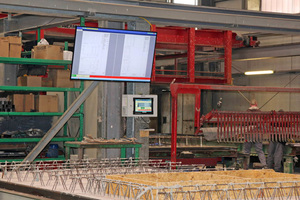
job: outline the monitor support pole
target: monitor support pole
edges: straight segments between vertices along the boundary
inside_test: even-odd
[[[98,83],[97,81],[93,81],[90,86],[83,91],[79,96],[70,106],[65,112],[58,120],[49,130],[39,142],[26,157],[22,162],[23,163],[28,162],[32,162],[40,153],[53,138],[64,125],[72,116],[80,106],[90,95],[94,90],[97,87]]]

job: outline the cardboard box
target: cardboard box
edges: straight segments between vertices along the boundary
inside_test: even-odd
[[[63,60],[63,51],[64,47],[55,45],[40,45],[38,46],[34,46],[34,55],[33,53],[34,58],[39,59],[46,59],[59,60]]]
[[[9,57],[9,44],[8,40],[4,38],[0,38],[0,49],[1,49],[0,53],[0,57]]]
[[[13,103],[15,106],[15,111],[18,112],[30,112],[34,110],[35,110],[35,99],[33,94],[14,94],[13,97]]]
[[[42,78],[42,87],[53,87],[53,80],[52,79],[48,77],[49,78]]]
[[[37,95],[35,101],[36,99],[36,105],[35,107],[36,111],[41,112],[58,112],[58,96],[56,95]]]
[[[18,77],[18,86],[22,86],[37,87],[41,87],[42,85],[42,78],[37,76],[27,76],[25,77]]]
[[[31,58],[35,58],[34,49],[31,49]]]
[[[9,37],[5,37],[9,42],[10,43],[18,44],[22,44],[22,42],[21,37],[13,36],[7,36]]]
[[[0,38],[0,45],[1,49],[0,54],[1,57],[15,57],[20,58],[21,56],[22,46],[21,39],[20,37],[12,36],[7,36],[9,37],[4,37]]]
[[[12,43],[10,43],[9,46],[9,57],[21,58],[22,46],[22,44]]]
[[[74,81],[72,80],[70,80],[70,71],[68,70],[53,70],[51,71],[50,72],[50,77],[52,78],[53,82],[53,86],[56,87],[69,88],[73,88],[74,86]]]

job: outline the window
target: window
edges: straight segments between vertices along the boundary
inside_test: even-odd
[[[261,3],[261,11],[275,12],[284,13],[299,13],[300,11],[300,0],[262,0]]]
[[[194,5],[198,5],[198,0],[173,0],[173,3],[181,4]]]

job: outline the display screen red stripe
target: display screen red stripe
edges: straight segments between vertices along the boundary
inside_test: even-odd
[[[130,79],[145,80],[150,80],[150,78],[140,77],[126,77],[112,76],[101,76],[93,75],[89,75],[90,78],[105,78],[120,79]]]

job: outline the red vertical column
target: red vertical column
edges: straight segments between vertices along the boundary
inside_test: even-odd
[[[156,50],[154,53],[153,63],[152,70],[152,74],[151,81],[154,82],[156,77],[156,73],[155,75],[156,71],[155,72],[156,61]],[[150,31],[156,31],[156,25],[152,25],[152,30]]]
[[[226,80],[226,84],[231,84],[232,80],[232,73],[231,69],[232,65],[232,31],[224,31],[224,58],[225,56],[224,63],[225,64],[224,75]]]
[[[189,82],[195,82],[195,28],[189,28],[188,31],[188,50],[187,54],[188,58],[187,66],[188,70]]]
[[[195,122],[194,126],[198,128],[200,127],[200,117],[201,101],[201,90],[200,90],[196,93],[195,98],[195,117],[194,122]]]
[[[172,121],[171,134],[172,132],[171,139],[171,162],[176,162],[177,146],[177,101],[178,95],[176,91],[175,94],[172,94]]]

